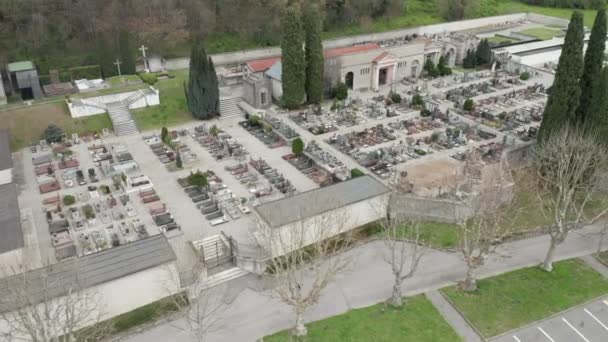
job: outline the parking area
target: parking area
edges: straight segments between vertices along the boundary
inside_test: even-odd
[[[608,341],[608,296],[601,299],[579,307],[569,310],[544,321],[527,326],[517,331],[511,332],[489,340],[493,342],[573,342],[580,341],[585,342]]]

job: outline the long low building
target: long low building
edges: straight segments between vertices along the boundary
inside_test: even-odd
[[[283,255],[291,251],[354,229],[379,219],[385,216],[390,189],[373,177],[366,175],[325,187],[301,193],[293,196],[259,205],[253,208],[258,222],[256,235],[257,242],[273,257]]]

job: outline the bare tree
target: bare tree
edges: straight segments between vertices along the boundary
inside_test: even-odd
[[[390,265],[394,280],[392,294],[388,302],[391,306],[398,307],[402,306],[403,302],[402,287],[403,282],[414,275],[418,267],[424,251],[419,244],[419,223],[416,221],[403,219],[395,215],[391,215],[390,210],[386,219],[381,220],[380,225],[382,229],[382,239],[388,251],[388,255],[384,255],[384,260]]]
[[[296,317],[295,326],[291,334],[297,336],[304,336],[308,333],[304,323],[304,315],[308,309],[317,303],[324,289],[335,279],[337,275],[347,270],[353,261],[353,254],[344,252],[352,245],[352,232],[343,232],[349,217],[347,212],[332,211],[309,218],[302,214],[298,222],[286,227],[276,228],[265,227],[264,222],[258,222],[260,235],[266,249],[272,256],[268,262],[273,279],[275,283],[271,295],[291,307]]]
[[[566,127],[554,133],[535,147],[533,157],[533,166],[537,180],[537,194],[542,213],[552,223],[547,227],[550,238],[550,244],[542,268],[552,272],[553,266],[554,253],[557,246],[565,241],[570,231],[579,227],[584,215],[586,206],[599,190],[602,173],[606,164],[606,155],[608,151],[604,145],[600,144],[596,134],[571,127]]]
[[[12,270],[8,276],[0,280],[2,294],[0,298],[0,335],[3,341],[66,342],[72,342],[87,340],[104,336],[110,329],[109,323],[102,322],[104,311],[104,307],[100,296],[95,289],[88,287],[85,280],[81,278],[77,262],[71,264],[48,266],[24,273],[19,270]]]
[[[471,216],[458,219],[458,230],[459,250],[463,257],[467,268],[466,278],[460,283],[460,288],[464,291],[473,291],[477,290],[476,270],[483,265],[490,254],[494,253],[504,240],[515,232],[516,218],[522,210],[513,199],[515,189],[510,172],[504,162],[490,165],[484,165],[476,151],[472,151],[468,154],[464,169],[465,180],[468,184],[468,190],[471,195],[469,201]]]

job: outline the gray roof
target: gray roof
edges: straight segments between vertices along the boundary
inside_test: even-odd
[[[254,208],[261,218],[271,227],[276,228],[297,221],[301,218],[309,218],[323,213],[332,210],[343,207],[387,193],[390,190],[385,185],[369,175],[365,175],[325,187],[301,193],[294,196],[266,203],[259,205]]]
[[[158,235],[76,259],[67,260],[59,263],[6,278],[0,280],[0,313],[17,308],[21,304],[16,301],[24,299],[11,300],[16,291],[7,288],[20,288],[28,287],[28,290],[19,290],[19,295],[27,291],[29,304],[39,303],[46,299],[57,297],[65,294],[70,290],[95,286],[110,281],[151,268],[165,264],[175,260],[175,255],[165,236],[163,234]]]
[[[282,65],[281,61],[278,61],[272,65],[271,68],[268,69],[265,74],[269,77],[279,81],[283,80],[282,79]]]
[[[0,171],[12,168],[13,167],[12,156],[10,150],[10,141],[9,134],[7,130],[0,130]]]
[[[17,186],[13,183],[7,183],[9,184],[0,185],[0,254],[24,247],[24,238],[21,225],[20,211],[17,200]]]

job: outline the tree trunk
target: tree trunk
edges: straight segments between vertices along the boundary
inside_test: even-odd
[[[553,262],[554,254],[556,247],[557,243],[553,237],[552,237],[550,241],[550,245],[548,250],[544,261],[541,267],[543,269],[548,272],[551,272],[553,269]]]
[[[402,280],[398,277],[397,277],[394,285],[391,297],[388,302],[389,305],[395,307],[401,307],[403,304],[401,286]]]
[[[303,313],[298,311],[297,313],[296,311],[296,325],[294,329],[293,335],[296,336],[306,336],[307,334],[307,329],[304,323]]]
[[[477,283],[475,278],[474,275],[473,267],[469,266],[468,265],[468,269],[467,274],[465,280],[460,283],[460,287],[462,291],[468,292],[472,292],[477,290]]]

